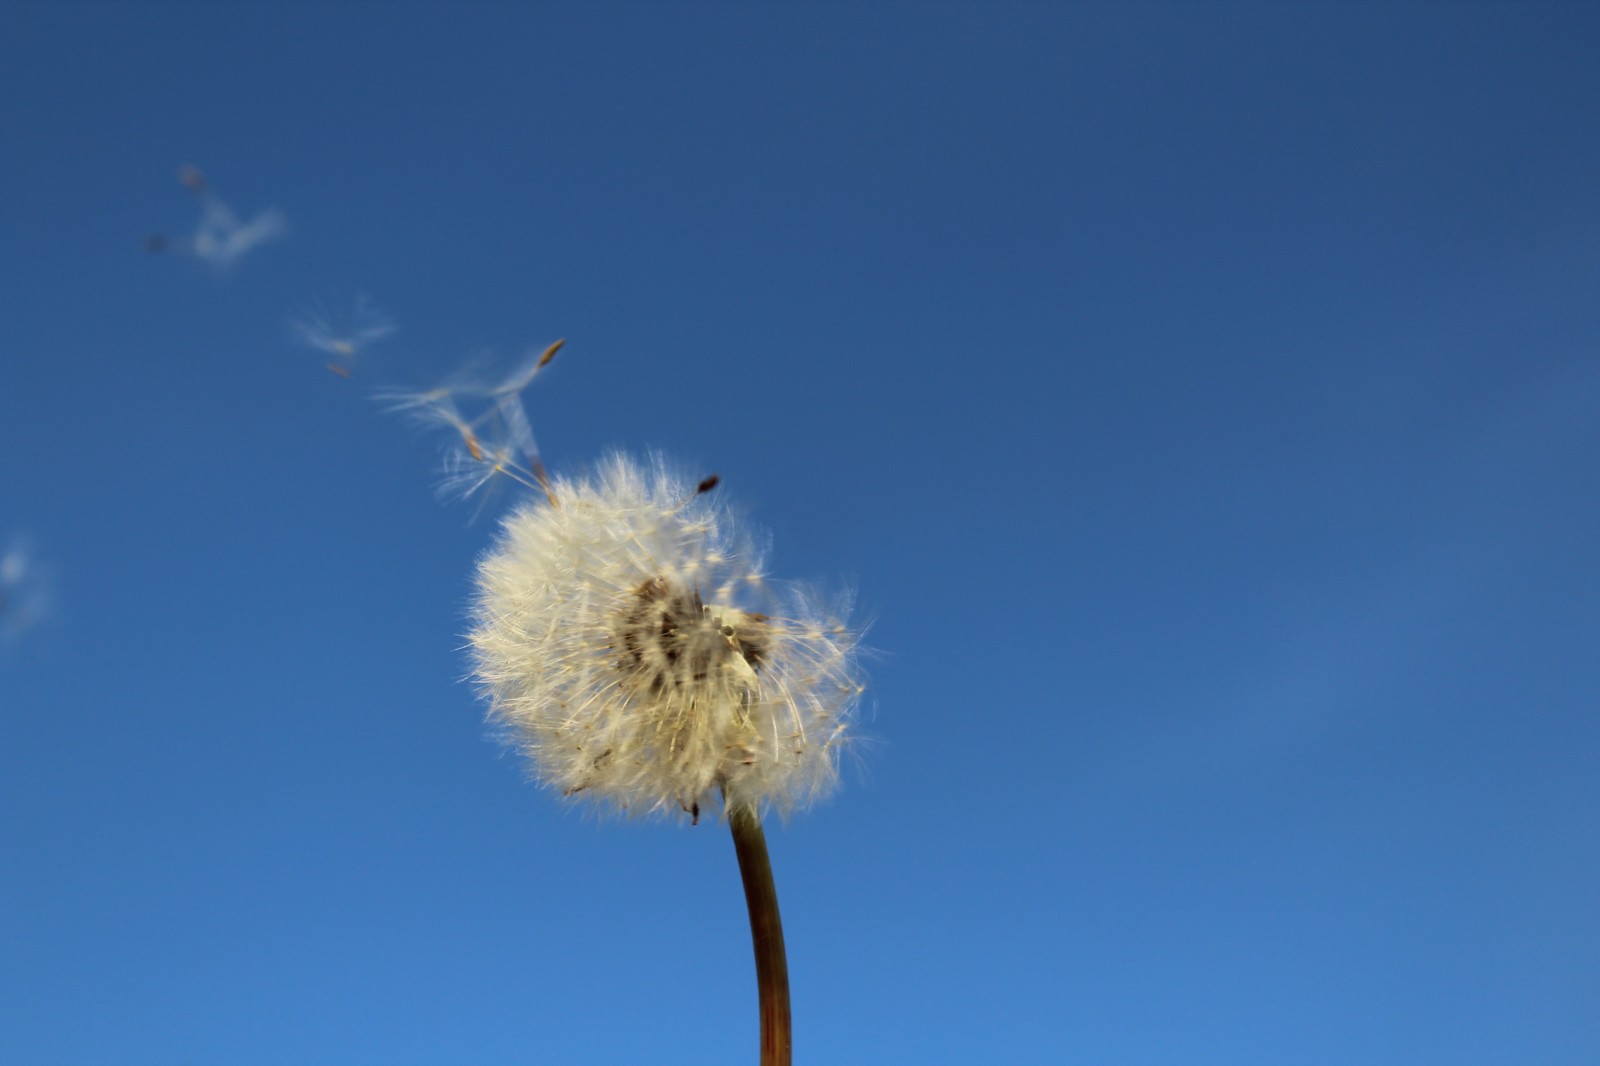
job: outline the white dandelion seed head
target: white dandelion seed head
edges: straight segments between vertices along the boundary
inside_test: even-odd
[[[727,806],[790,812],[831,792],[862,687],[854,632],[803,591],[766,583],[752,538],[731,514],[657,457],[646,465],[621,454],[608,457],[589,478],[551,480],[548,496],[531,499],[504,522],[500,542],[479,564],[472,642],[477,679],[490,699],[490,714],[530,757],[538,778],[548,786],[632,813],[699,811],[722,793]]]

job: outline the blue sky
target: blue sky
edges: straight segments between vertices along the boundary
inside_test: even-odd
[[[374,387],[431,383],[482,351],[509,360],[564,336],[569,343],[526,400],[548,463],[575,472],[608,448],[661,449],[708,472],[774,536],[773,571],[856,589],[876,655],[863,745],[836,799],[769,831],[789,940],[799,1061],[818,1063],[1591,1063],[1600,1058],[1600,656],[1600,440],[1600,79],[1595,5],[27,4],[0,4],[0,546],[21,535],[52,574],[51,609],[0,660],[0,1060],[36,1064],[749,1063],[755,1056],[754,980],[731,843],[718,824],[602,823],[538,790],[487,735],[462,649],[471,572],[496,523],[431,495],[437,443],[379,412]],[[221,269],[182,253],[202,206],[177,177],[187,163],[244,222],[277,210],[285,229]],[[398,325],[338,376],[291,331],[294,318],[367,299]]]

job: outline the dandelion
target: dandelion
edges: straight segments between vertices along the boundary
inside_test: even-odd
[[[489,702],[489,719],[528,756],[535,779],[566,796],[618,814],[686,816],[695,825],[707,810],[720,810],[731,829],[751,926],[758,980],[762,1066],[789,1066],[792,1046],[785,945],[762,816],[801,810],[835,790],[863,687],[847,596],[828,603],[801,585],[768,580],[758,539],[715,495],[719,477],[685,478],[658,455],[644,461],[613,453],[586,476],[553,478],[543,465],[521,396],[565,342],[528,355],[503,378],[461,373],[431,390],[387,389],[378,394],[390,411],[447,436],[444,495],[478,498],[480,512],[494,489],[508,482],[536,491],[503,522],[497,544],[478,566],[470,636],[475,679]]]
[[[496,719],[510,727],[530,756],[540,779],[568,796],[582,793],[614,808],[642,813],[683,810],[695,815],[720,795],[729,808],[795,810],[831,792],[838,781],[838,760],[860,689],[853,633],[811,595],[770,585],[749,534],[691,480],[679,478],[658,457],[648,467],[614,454],[587,480],[555,479],[548,500],[534,500],[507,519],[499,547],[480,564],[473,642],[477,671]]]
[[[778,586],[767,579],[754,537],[709,494],[717,479],[696,481],[676,475],[659,456],[646,465],[615,453],[586,479],[557,478],[505,521],[498,545],[479,565],[471,640],[477,680],[489,699],[491,716],[529,756],[537,779],[566,796],[590,799],[607,809],[642,814],[685,812],[693,821],[719,800],[733,832],[755,942],[764,1064],[788,1064],[791,1051],[787,972],[776,893],[760,819],[763,810],[791,813],[833,792],[839,780],[839,761],[863,687],[856,656],[857,635],[844,622],[846,602],[831,610],[798,586]]]
[[[336,311],[314,308],[291,320],[290,329],[293,339],[299,344],[332,356],[326,367],[343,378],[351,375],[351,365],[360,352],[393,333],[397,327],[394,321],[363,296],[357,298],[349,308]]]

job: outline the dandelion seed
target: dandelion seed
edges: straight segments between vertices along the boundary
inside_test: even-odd
[[[503,398],[501,402],[484,414],[477,425],[460,426],[460,444],[447,450],[441,479],[435,489],[439,497],[446,500],[464,500],[476,496],[478,500],[471,519],[476,521],[498,495],[497,490],[508,481],[532,490],[547,491],[547,476],[532,441],[532,436],[520,404],[513,398]]]
[[[211,263],[219,269],[227,269],[248,252],[259,245],[282,236],[287,228],[284,216],[275,210],[266,210],[244,223],[221,201],[211,201],[204,208],[200,227],[193,239],[193,250],[196,257]]]
[[[519,398],[514,395],[504,395],[499,397],[491,410],[490,419],[502,429],[503,440],[510,452],[532,464],[539,462],[539,454],[525,410]]]
[[[179,247],[220,270],[225,270],[248,252],[259,245],[282,236],[286,229],[286,221],[281,212],[269,209],[244,222],[212,189],[201,171],[186,164],[179,172],[180,183],[201,200],[201,214],[196,233]],[[159,253],[169,249],[169,241],[163,234],[152,234],[143,241],[147,251]]]
[[[0,642],[9,645],[34,628],[49,614],[52,601],[50,574],[37,562],[27,542],[19,537],[13,539],[0,557]]]
[[[377,397],[391,413],[397,413],[423,428],[443,428],[451,433],[438,493],[444,499],[478,498],[474,517],[485,509],[493,495],[484,488],[506,481],[547,492],[547,475],[520,395],[540,369],[548,364],[565,342],[560,340],[523,361],[509,376],[489,385],[481,375],[459,370],[448,383],[427,390],[379,389]],[[469,418],[463,413],[462,405],[482,407]]]
[[[431,422],[447,427],[455,432],[461,445],[473,461],[482,462],[486,457],[478,436],[476,424],[464,419],[452,398],[447,393],[426,406],[417,408],[411,414],[412,420],[425,426]]]
[[[691,480],[674,475],[659,457],[647,466],[614,454],[588,479],[557,478],[548,484],[548,499],[528,502],[505,522],[499,544],[479,567],[472,639],[477,679],[490,700],[491,714],[529,755],[539,780],[564,794],[589,796],[612,808],[638,813],[695,811],[719,798],[728,813],[799,809],[833,790],[861,686],[852,631],[802,590],[748,601],[762,564],[749,534]]]
[[[291,320],[290,327],[292,338],[299,344],[334,356],[334,360],[328,363],[328,369],[345,377],[351,377],[351,364],[360,352],[395,332],[397,326],[391,318],[372,304],[366,297],[358,297],[349,308],[338,311],[315,308]]]
[[[373,397],[390,413],[397,413],[410,418],[416,418],[419,413],[438,404],[448,403],[454,406],[452,387],[444,386],[423,390],[387,386],[374,390]]]
[[[525,390],[539,371],[549,364],[566,342],[561,338],[536,355],[528,358],[504,380],[489,390],[489,395],[495,396],[516,395]]]

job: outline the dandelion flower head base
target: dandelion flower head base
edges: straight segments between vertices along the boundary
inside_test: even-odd
[[[528,754],[541,782],[634,813],[697,811],[721,794],[727,807],[790,811],[826,794],[837,785],[839,756],[860,691],[854,636],[839,611],[826,611],[802,589],[767,583],[749,535],[692,480],[675,475],[659,458],[646,465],[617,454],[586,479],[552,479],[547,498],[529,501],[505,522],[499,545],[480,563],[472,640],[478,679],[489,695],[492,716]]]

